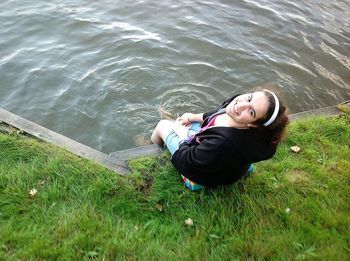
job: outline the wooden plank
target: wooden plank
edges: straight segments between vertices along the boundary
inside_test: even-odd
[[[80,143],[73,140],[69,138],[23,118],[8,111],[0,108],[0,121],[2,121],[9,125],[10,125],[31,135],[50,143],[54,144],[71,152],[81,157],[91,160],[104,166],[111,170],[115,171],[123,175],[128,173],[129,171],[125,161],[119,158],[112,156],[106,154]]]

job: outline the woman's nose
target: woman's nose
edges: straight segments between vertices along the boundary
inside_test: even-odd
[[[239,104],[239,110],[241,110],[241,111],[249,107],[250,106],[249,103],[245,102],[243,102]]]

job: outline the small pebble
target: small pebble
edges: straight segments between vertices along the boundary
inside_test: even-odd
[[[161,212],[163,212],[163,206],[161,204],[157,203],[156,206],[157,209]]]
[[[192,226],[193,224],[193,220],[190,218],[189,218],[185,220],[185,224],[189,226]]]
[[[32,197],[36,196],[38,191],[34,188],[29,191],[29,196]]]
[[[300,151],[300,147],[296,146],[292,146],[291,149],[294,153],[298,153]]]

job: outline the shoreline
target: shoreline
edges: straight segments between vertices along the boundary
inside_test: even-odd
[[[157,145],[152,144],[114,152],[107,154],[92,148],[37,124],[10,112],[1,108],[0,109],[0,122],[1,126],[0,130],[3,132],[10,132],[11,128],[17,129],[18,132],[29,135],[62,148],[80,157],[90,160],[122,175],[126,175],[130,173],[130,170],[128,166],[128,161],[136,158],[148,156],[159,156],[163,150]],[[332,106],[296,113],[289,116],[291,121],[312,116],[319,116],[332,117],[341,115],[345,113],[340,108],[343,106],[350,109],[350,99],[338,105]]]

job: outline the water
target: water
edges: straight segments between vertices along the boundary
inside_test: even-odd
[[[0,106],[12,112],[104,152],[126,149],[140,144],[140,137],[148,138],[160,117],[159,108],[174,114],[188,111],[201,112],[211,109],[232,94],[246,92],[256,85],[272,82],[280,85],[291,113],[333,105],[350,98],[350,7],[348,0],[329,1],[325,0],[311,1],[244,0],[240,1],[219,0],[205,1],[170,0],[156,1],[113,1],[109,0],[89,1],[17,1],[5,0],[0,3]]]

